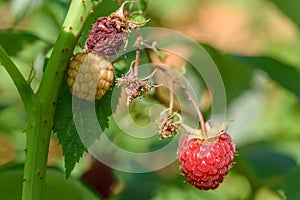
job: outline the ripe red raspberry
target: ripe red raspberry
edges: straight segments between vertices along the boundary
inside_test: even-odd
[[[178,160],[180,164],[181,169],[189,183],[202,190],[206,190],[213,189],[217,188],[224,178],[230,169],[232,165],[234,157],[235,147],[229,134],[225,132],[215,138],[207,139],[194,138],[196,137],[189,133],[182,136],[179,141],[179,146],[177,152]]]
[[[72,60],[70,61],[69,66],[67,73],[67,83],[72,94],[76,96],[77,98],[90,101],[94,101],[96,99],[100,99],[106,92],[110,87],[114,79],[114,69],[112,65],[109,60],[102,56],[92,53],[80,52],[73,56]]]

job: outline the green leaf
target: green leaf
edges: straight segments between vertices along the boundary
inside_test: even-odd
[[[155,172],[143,173],[133,173],[131,174],[123,172],[118,172],[117,175],[125,182],[124,187],[120,195],[121,195],[122,199],[129,199],[133,200],[144,199],[152,199],[154,193],[157,188],[157,187],[161,181]],[[141,180],[143,180],[142,184],[141,185]]]
[[[72,95],[69,91],[65,80],[59,92],[57,104],[54,119],[54,130],[57,134],[59,142],[62,146],[63,153],[65,162],[66,177],[69,177],[76,164],[80,159],[86,149],[78,136],[77,132],[73,118],[72,105]]]
[[[19,52],[27,46],[40,40],[40,38],[30,32],[21,30],[6,29],[0,31],[0,43],[9,55],[14,56],[16,56],[18,53]]]
[[[109,116],[111,116],[113,111],[112,112],[111,104],[112,90],[109,90],[101,99],[96,101],[95,104],[96,102],[95,108],[96,106],[96,112],[98,120],[100,124],[102,130],[104,131],[104,129],[108,128],[109,120]],[[114,108],[114,112],[115,110],[117,108]]]
[[[234,199],[236,198],[230,198],[228,197],[229,195],[219,189],[212,191],[207,191],[199,190],[192,186],[186,182],[183,182],[175,186],[175,185],[172,184],[166,185],[161,185],[156,191],[156,193],[152,200],[164,200],[168,199],[184,200],[188,199],[197,200],[213,200],[220,199],[225,200]]]
[[[7,104],[0,104],[0,112],[4,110],[10,106]]]
[[[72,94],[70,93],[66,82],[66,78],[64,78],[64,82],[60,89],[54,119],[54,130],[57,134],[57,136],[62,147],[65,160],[66,177],[69,177],[76,164],[80,159],[85,151],[95,142],[109,125],[109,118],[116,109],[119,99],[119,95],[116,91],[112,100],[113,91],[111,89],[99,100],[92,102],[83,101],[76,98],[72,98]],[[134,58],[135,54],[128,54],[126,61],[121,61],[117,64],[115,62],[115,73],[117,77],[119,77],[126,72],[130,64]],[[115,83],[110,87],[114,89]],[[142,54],[142,58],[144,58],[145,54]]]
[[[300,89],[299,84],[300,76],[300,72],[297,68],[280,62],[274,59],[266,57],[252,57],[234,56],[235,60],[248,66],[252,68],[253,69],[259,69],[265,71],[270,77],[272,79],[277,82],[282,86],[287,89],[291,92],[295,94],[299,99],[300,97]]]
[[[251,80],[253,74],[253,70],[262,70],[267,73],[270,77],[272,79],[288,90],[293,93],[300,99],[300,89],[299,85],[300,75],[300,71],[295,67],[281,62],[272,58],[268,57],[250,57],[238,55],[233,55],[223,54],[209,46],[203,45],[214,61],[217,65],[223,79],[227,95],[227,99],[229,102],[250,86]]]
[[[42,5],[44,0],[33,0],[29,1],[19,0],[15,0],[13,1],[12,2],[12,10],[15,16],[16,20],[17,21],[21,20],[24,16],[26,14],[36,9]]]
[[[60,27],[63,21],[65,16],[66,16],[67,11],[69,2],[65,3],[67,2],[52,1],[48,1],[45,6],[44,5],[43,11],[47,13],[52,17],[54,22],[55,22],[58,27]]]
[[[288,174],[285,180],[285,183],[283,188],[285,192],[286,198],[286,199],[291,200],[299,200],[300,198],[300,192],[299,188],[300,182],[299,175],[300,177],[300,167],[297,167]]]
[[[300,6],[300,1],[298,0],[290,0],[286,1],[278,0],[270,0],[275,3],[278,8],[289,17],[300,27],[300,14],[299,10]]]
[[[262,186],[266,186],[275,187],[282,186],[285,177],[287,173],[297,166],[295,160],[288,156],[275,151],[265,143],[258,143],[256,144],[252,144],[248,146],[238,149],[239,155],[236,159],[237,159],[237,163],[236,167],[241,171],[248,176],[249,180],[257,187]]]
[[[69,177],[76,164],[80,159],[86,149],[90,147],[100,135],[108,126],[109,117],[112,113],[111,105],[111,101],[112,91],[110,90],[99,100],[95,102],[91,102],[80,100],[76,98],[72,98],[72,94],[70,93],[67,85],[65,80],[60,90],[54,119],[54,130],[57,134],[58,139],[60,144],[62,145],[63,153],[65,160],[66,177]]]
[[[140,11],[145,12],[146,8],[147,10],[149,0],[138,0],[138,6]]]
[[[63,173],[59,170],[54,168],[47,168],[47,174],[44,192],[43,195],[43,199],[46,200],[60,199],[69,200],[95,200],[100,199],[96,195],[81,182],[79,180],[73,179],[66,180]],[[23,165],[18,165],[13,167],[0,169],[0,189],[1,199],[9,200],[13,200],[20,199],[22,190],[23,169]]]
[[[212,47],[206,45],[202,45],[210,55],[216,64],[218,68],[224,83],[226,94],[228,104],[235,98],[237,97],[247,89],[249,89],[251,85],[251,82],[253,74],[253,70],[250,69],[241,63],[237,62],[232,57],[217,50],[212,48]]]
[[[132,13],[136,13],[143,14],[146,10],[147,9],[149,0],[135,0],[127,7],[129,7],[129,11]]]

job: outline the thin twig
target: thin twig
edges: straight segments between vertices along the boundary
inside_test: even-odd
[[[141,45],[142,37],[139,35],[138,35],[136,43],[136,49],[137,47],[136,54],[136,59],[134,71],[134,76],[137,77],[138,77],[139,71],[140,56],[141,52]]]
[[[170,90],[170,95],[169,110],[169,115],[171,116],[173,112],[174,102],[174,92],[173,94],[174,90],[174,83],[172,79],[169,80]]]
[[[165,67],[157,65],[171,80],[172,82],[177,84],[180,88],[182,88],[188,97],[188,98],[192,103],[195,108],[198,115],[201,126],[203,132],[205,137],[208,138],[207,131],[204,118],[202,113],[200,109],[198,104],[197,104],[195,100],[192,96],[190,92],[186,87],[185,85],[184,85],[178,80],[170,73],[167,71]],[[146,52],[150,61],[152,61],[151,57],[150,56],[149,52],[146,48]],[[156,50],[157,51],[156,47],[154,50]],[[151,50],[151,47],[150,48]],[[171,102],[171,99],[170,100]]]
[[[183,90],[186,94],[187,95],[189,100],[191,101],[197,112],[199,118],[200,124],[201,122],[201,127],[204,133],[206,138],[208,137],[207,134],[207,130],[205,125],[205,121],[202,112],[201,112],[199,107],[195,100],[192,96],[190,92],[186,87],[185,85],[184,85],[170,73],[164,68],[159,66],[162,71],[171,79],[173,83],[176,83],[179,87],[183,89]]]

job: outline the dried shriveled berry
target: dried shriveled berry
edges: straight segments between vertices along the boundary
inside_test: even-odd
[[[177,134],[181,126],[182,119],[180,115],[177,113],[176,112],[172,114],[171,112],[170,114],[170,109],[167,109],[162,112],[161,111],[160,117],[156,122],[158,123],[159,127],[158,135],[161,140],[167,138],[171,138],[172,136]]]
[[[161,85],[155,85],[149,82],[154,75],[156,71],[157,70],[154,71],[148,76],[142,79],[134,75],[134,72],[132,66],[130,66],[130,68],[128,72],[123,76],[121,78],[117,78],[117,85],[118,87],[123,86],[125,86],[127,97],[127,106],[129,106],[131,102],[135,99],[139,97],[142,97],[148,94],[152,88],[153,87],[158,87]]]
[[[72,60],[70,61],[69,66],[67,73],[67,83],[72,94],[78,98],[84,100],[93,101],[96,99],[100,99],[110,87],[114,79],[114,69],[112,65],[109,60],[102,56],[96,54],[90,53],[80,52],[73,56]]]
[[[109,18],[111,17],[100,17],[93,26],[87,39],[85,44],[85,48],[87,51],[91,51],[100,55],[108,55],[106,56],[116,55],[117,53],[120,49],[127,37],[127,33],[122,31],[126,29],[126,23],[119,17]]]
[[[128,34],[131,30],[143,25],[148,21],[134,22],[129,20],[128,15],[125,14],[124,5],[129,2],[124,2],[119,9],[115,12],[111,13],[111,15],[107,17],[99,17],[94,25],[90,31],[89,36],[86,41],[85,46],[85,50],[88,52],[93,52],[97,54],[102,55],[108,56],[117,55],[117,53],[121,48],[121,47],[125,42],[127,40]]]
[[[217,188],[224,178],[230,169],[232,165],[234,157],[235,147],[229,134],[225,132],[217,136],[214,140],[210,139],[209,140],[192,137],[191,138],[189,133],[182,136],[179,141],[179,145],[177,153],[179,163],[182,171],[189,183],[202,190],[206,190],[213,189]]]

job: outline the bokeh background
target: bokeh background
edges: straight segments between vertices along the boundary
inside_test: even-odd
[[[46,198],[53,199],[118,199],[122,200],[145,199],[158,200],[162,199],[225,200],[251,199],[260,200],[300,199],[300,193],[297,187],[300,185],[300,40],[299,32],[300,22],[300,2],[296,0],[181,0],[149,0],[145,16],[151,19],[147,26],[163,27],[179,31],[191,37],[204,46],[216,63],[222,76],[227,94],[228,118],[234,120],[229,126],[229,132],[237,145],[238,155],[235,159],[235,165],[219,188],[213,191],[199,191],[188,184],[180,173],[177,161],[165,168],[154,172],[141,174],[130,174],[114,170],[94,160],[89,154],[85,154],[67,182],[64,178],[64,167],[62,151],[55,134],[52,135],[48,162],[49,166],[47,183]],[[33,88],[37,88],[45,64],[55,42],[69,5],[69,0],[34,0],[30,1],[18,0],[0,0],[0,43],[6,50],[25,76],[29,77],[33,68],[37,72],[32,81]],[[24,161],[26,114],[16,89],[4,68],[0,66],[0,199],[18,199],[21,191],[22,165]],[[118,8],[117,1],[104,0],[97,10],[91,15],[80,40],[78,48],[83,45],[89,30],[97,17],[107,15]],[[140,143],[133,139],[126,138],[122,140],[122,146],[130,149],[149,150],[160,143],[159,139]],[[133,118],[141,125],[149,123],[146,109],[142,101],[133,105],[130,110]],[[205,92],[199,95],[199,103],[207,117],[211,107],[209,94]],[[107,134],[118,140],[123,134],[112,119]],[[173,55],[168,55],[166,62],[179,70],[185,62]],[[164,102],[164,98],[158,91],[147,99]],[[192,73],[186,73],[194,78],[198,77]],[[186,70],[190,70],[187,65]]]

